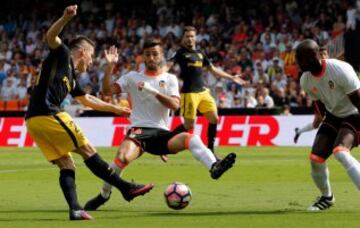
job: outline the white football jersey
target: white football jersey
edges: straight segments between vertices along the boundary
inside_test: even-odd
[[[130,118],[131,123],[130,127],[140,127],[159,128],[169,130],[169,119],[170,109],[161,104],[154,96],[138,89],[139,82],[147,82],[154,88],[166,95],[171,96],[175,96],[180,98],[179,91],[178,81],[175,75],[168,73],[162,73],[156,76],[150,76],[145,72],[138,72],[132,71],[120,77],[116,82],[120,87],[122,92],[127,93],[129,95],[132,112]]]
[[[309,72],[305,72],[302,74],[300,82],[302,87],[312,100],[320,100],[325,106],[330,113],[338,117],[345,117],[358,112],[357,108],[353,105],[347,95],[360,88],[360,82],[352,66],[346,62],[334,59],[322,60],[322,72],[318,75],[313,75]]]

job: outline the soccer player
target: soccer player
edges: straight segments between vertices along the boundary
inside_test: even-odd
[[[335,157],[345,169],[347,173],[356,186],[360,189],[360,164],[350,153],[351,149],[359,144],[360,118],[359,112],[360,108],[360,82],[354,70],[348,63],[334,59],[321,59],[319,52],[319,47],[315,41],[308,39],[300,43],[296,49],[296,59],[303,73],[300,81],[302,87],[305,91],[317,105],[314,107],[319,107],[319,110],[315,110],[315,115],[320,115],[321,110],[326,110],[326,115],[320,126],[313,144],[310,156],[311,168],[311,175],[315,184],[322,194],[308,209],[310,211],[318,211],[327,209],[334,205],[335,201],[334,195],[331,189],[329,178],[329,171],[325,162],[332,153]]]
[[[295,130],[294,143],[296,144],[301,134],[305,132],[311,131],[318,128],[322,121],[323,116],[324,118],[324,113],[318,113],[322,115],[315,115],[312,123],[307,124],[304,126],[300,128],[295,128]],[[319,48],[319,52],[321,59],[328,59],[329,57],[326,47],[323,46]],[[315,110],[319,110],[319,108],[317,106]],[[316,103],[313,104],[316,105]]]
[[[79,203],[77,197],[75,181],[75,165],[70,152],[73,152],[81,155],[86,165],[95,175],[113,185],[121,192],[125,200],[129,201],[138,195],[142,195],[151,190],[153,186],[152,184],[144,185],[139,185],[122,180],[96,152],[95,148],[91,146],[81,130],[67,113],[60,110],[60,104],[69,93],[77,100],[81,103],[94,109],[104,111],[109,111],[119,114],[126,115],[130,114],[130,110],[117,107],[111,104],[106,103],[95,97],[84,93],[81,89],[77,80],[77,76],[80,72],[84,72],[92,62],[92,56],[94,53],[94,43],[88,38],[81,36],[70,42],[69,48],[63,44],[61,40],[58,36],[66,24],[76,15],[77,9],[77,5],[70,5],[64,11],[63,16],[54,23],[47,32],[47,41],[50,51],[43,64],[40,76],[34,89],[31,97],[29,107],[26,114],[26,124],[28,131],[48,161],[58,166],[60,170],[60,176],[59,180],[61,188],[69,207],[69,214],[70,220],[88,220],[92,218],[82,207]]]
[[[132,110],[130,117],[131,124],[125,139],[121,144],[113,162],[111,166],[116,173],[120,174],[122,170],[134,160],[141,156],[145,152],[156,155],[175,154],[188,148],[194,157],[202,163],[210,172],[212,178],[217,179],[235,163],[236,154],[232,153],[228,154],[224,159],[217,161],[214,155],[203,143],[198,135],[194,135],[186,132],[178,133],[169,131],[168,125],[170,110],[178,110],[180,97],[179,94],[178,81],[175,75],[163,72],[161,64],[163,59],[163,50],[160,41],[156,39],[149,39],[144,42],[143,53],[145,68],[144,72],[130,72],[122,76],[115,83],[111,84],[111,73],[115,64],[118,60],[117,48],[113,47],[109,52],[105,52],[106,59],[108,64],[105,73],[103,84],[103,92],[108,95],[124,92],[129,94],[131,98]],[[111,185],[104,183],[103,187],[98,195],[86,203],[85,210],[95,210],[109,200],[111,192]]]
[[[320,57],[323,59],[328,59],[329,57],[329,55],[326,47],[324,46],[323,46],[319,48]]]
[[[184,81],[181,91],[180,115],[184,117],[184,123],[175,129],[176,132],[183,132],[193,128],[197,112],[198,111],[203,114],[208,119],[209,123],[207,134],[208,142],[208,148],[214,153],[214,145],[217,129],[218,116],[216,103],[213,97],[212,97],[208,88],[206,88],[202,73],[204,67],[216,76],[228,79],[238,84],[242,85],[246,83],[245,81],[241,79],[239,75],[233,76],[219,69],[212,64],[204,53],[196,49],[196,28],[191,26],[185,26],[182,41],[182,46],[168,62],[164,69],[167,71],[172,68],[175,64],[179,65],[181,71],[179,77]]]

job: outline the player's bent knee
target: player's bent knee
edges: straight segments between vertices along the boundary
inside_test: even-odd
[[[217,124],[219,120],[219,117],[216,115],[214,116],[209,119],[209,122],[212,124]]]
[[[168,149],[171,154],[175,154],[186,149],[188,149],[187,143],[188,137],[190,137],[192,134],[185,132],[181,133],[180,133],[174,136],[168,141],[167,146]]]
[[[311,153],[309,156],[310,161],[316,163],[321,164],[325,163],[326,159],[323,158],[315,154]]]
[[[72,158],[73,157],[67,156],[63,156],[65,157],[62,157],[54,161],[53,161],[59,168],[59,169],[63,170],[61,169],[69,169],[74,170],[76,169],[75,164]]]
[[[92,146],[90,144],[86,144],[76,149],[75,152],[81,155],[83,158],[85,160],[89,158],[95,154],[96,153],[96,149]]]
[[[336,155],[337,153],[348,152],[350,151],[350,149],[344,146],[338,146],[334,147],[333,151],[332,151],[335,157],[336,157]]]
[[[184,127],[188,130],[192,129],[193,128],[194,128],[195,121],[196,120],[192,119],[185,118],[184,125]]]

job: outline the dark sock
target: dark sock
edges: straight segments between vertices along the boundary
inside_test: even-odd
[[[176,127],[173,131],[174,132],[178,134],[183,132],[187,132],[187,130],[183,124],[180,124],[180,125]]]
[[[113,169],[103,160],[102,159],[99,154],[96,154],[84,161],[86,165],[92,172],[94,174],[98,177],[112,185],[121,191],[128,190],[130,183],[125,181],[119,177]]]
[[[214,144],[216,133],[217,128],[217,124],[213,124],[209,123],[207,135],[208,141],[208,147],[214,154]]]
[[[82,209],[82,208],[79,203],[77,197],[75,179],[75,171],[70,169],[61,169],[60,172],[59,182],[64,195],[70,209],[74,210],[78,210]]]

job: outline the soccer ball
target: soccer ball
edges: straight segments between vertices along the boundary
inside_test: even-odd
[[[191,200],[192,194],[190,188],[186,185],[180,182],[174,182],[167,187],[164,193],[166,204],[171,208],[177,210],[185,208],[189,203]]]

